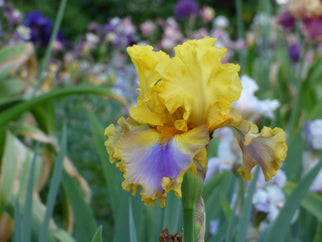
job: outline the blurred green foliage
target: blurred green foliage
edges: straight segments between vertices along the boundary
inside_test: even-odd
[[[173,10],[177,0],[120,0],[69,0],[64,15],[61,29],[68,39],[74,39],[78,37],[79,33],[84,33],[89,23],[94,22],[102,24],[106,23],[109,18],[118,16],[119,17],[131,16],[134,23],[141,23],[148,19],[165,18],[173,16],[175,10]],[[13,2],[18,9],[25,13],[36,10],[43,12],[45,16],[55,19],[60,0],[56,1],[18,0],[13,0]],[[199,0],[198,2],[200,7],[207,5],[216,9],[216,14],[224,14],[233,18],[235,17],[234,0],[223,1]],[[246,8],[247,10],[244,17],[249,21],[256,9],[252,3],[247,1]]]

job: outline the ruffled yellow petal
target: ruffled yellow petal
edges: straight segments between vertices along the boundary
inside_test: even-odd
[[[113,124],[110,124],[105,130],[103,135],[108,136],[108,140],[105,141],[105,143],[106,149],[109,155],[110,162],[113,163],[121,158],[115,154],[115,149],[118,142],[122,134]],[[118,124],[121,128],[123,133],[125,133],[136,130],[139,130],[147,127],[146,125],[142,125],[130,117],[126,119],[122,117],[118,119]]]
[[[135,45],[126,49],[137,71],[138,76],[139,80],[139,87],[140,95],[144,100],[145,95],[150,93],[151,89],[161,77],[160,73],[164,69],[170,58],[167,54],[161,51],[157,52],[153,51],[153,46],[141,46]]]
[[[118,141],[121,136],[121,134],[119,130],[117,130],[113,124],[111,124],[105,129],[104,134],[104,135],[109,137],[109,139],[105,141],[105,143],[106,149],[109,155],[110,162],[113,163],[119,159],[115,156],[115,152],[114,152],[116,145]]]
[[[239,66],[231,64],[222,64],[221,59],[227,49],[213,46],[215,39],[211,38],[203,38],[205,39],[188,41],[181,45],[175,47],[175,57],[171,59],[164,71],[161,81],[156,84],[155,88],[163,102],[171,114],[181,107],[184,111],[182,119],[186,121],[188,127],[194,127],[205,123],[208,129],[212,130],[220,124],[225,116],[229,113],[232,103],[239,98],[242,88],[238,75]]]
[[[161,102],[157,105],[152,106],[152,100],[151,102],[147,102],[140,100],[139,99],[137,105],[131,108],[130,113],[131,117],[132,117],[139,122],[144,123],[146,123],[152,125],[158,125],[160,126],[165,124],[171,122],[171,117],[165,107]],[[159,110],[162,106],[163,107],[163,111],[157,111],[157,107]],[[156,108],[153,107],[156,106]]]
[[[272,129],[265,126],[258,135],[258,129],[256,125],[248,121],[244,120],[240,120],[234,122],[230,124],[233,128],[240,147],[243,153],[243,164],[239,170],[244,180],[250,180],[253,178],[253,174],[251,172],[252,168],[258,164],[259,164],[263,171],[266,181],[270,180],[274,176],[276,175],[278,169],[282,166],[281,162],[285,160],[287,151],[286,138],[285,133],[282,129],[278,128]]]
[[[134,45],[134,46],[126,48],[136,69],[139,79],[139,88],[140,94],[138,98],[138,104],[130,110],[131,117],[138,121],[142,123],[146,123],[152,125],[162,125],[167,122],[169,118],[169,114],[164,105],[160,102],[159,98],[153,89],[156,84],[161,80],[161,75],[164,69],[168,63],[170,59],[168,55],[161,51],[157,52],[153,51],[153,47],[149,46],[140,46]]]

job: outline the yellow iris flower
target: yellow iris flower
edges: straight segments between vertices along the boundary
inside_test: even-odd
[[[181,198],[181,186],[184,173],[188,170],[197,175],[197,164],[204,168],[207,166],[207,149],[210,139],[210,134],[217,128],[228,125],[233,128],[243,154],[243,164],[239,170],[245,181],[253,178],[251,171],[258,163],[264,172],[266,180],[271,179],[280,167],[286,156],[287,147],[285,141],[285,132],[279,128],[271,129],[265,126],[259,134],[257,126],[245,120],[240,119],[239,114],[231,108],[233,102],[238,100],[242,90],[242,86],[238,75],[239,65],[221,63],[221,59],[226,52],[225,48],[214,46],[216,39],[206,37],[200,40],[190,40],[174,48],[175,56],[171,58],[162,51],[155,52],[151,46],[131,46],[127,50],[138,73],[140,95],[138,96],[137,105],[131,108],[130,117],[126,119],[121,117],[118,122],[119,129],[112,124],[106,128],[105,135],[109,136],[105,144],[112,163],[120,159],[117,165],[124,174],[123,189],[132,190],[135,196],[138,186],[142,186],[142,200],[145,204],[154,205],[157,198],[161,200],[161,207],[165,206],[165,198],[168,191],[174,190],[177,196]]]

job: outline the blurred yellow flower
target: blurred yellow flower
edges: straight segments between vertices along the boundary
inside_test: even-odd
[[[291,0],[290,6],[290,10],[293,16],[297,18],[315,18],[322,15],[322,1],[320,0]]]
[[[277,170],[281,166],[280,162],[285,159],[287,147],[283,130],[276,128],[272,130],[266,127],[258,134],[257,126],[247,121],[240,119],[236,111],[231,108],[233,102],[238,100],[242,90],[242,86],[238,75],[239,65],[229,64],[222,64],[221,60],[227,49],[214,46],[216,39],[206,37],[200,40],[191,40],[174,48],[175,56],[171,58],[162,51],[155,52],[151,46],[134,46],[127,49],[138,74],[140,94],[137,101],[137,105],[131,108],[128,120],[122,117],[118,120],[119,129],[112,124],[106,128],[105,133],[109,138],[105,143],[111,162],[120,161],[116,164],[124,173],[123,189],[133,190],[134,196],[138,186],[142,186],[142,200],[145,204],[154,205],[157,198],[161,200],[161,207],[165,206],[165,198],[168,191],[174,190],[177,196],[181,198],[181,186],[184,173],[188,170],[197,175],[197,165],[205,168],[207,164],[207,147],[209,143],[211,133],[217,128],[229,125],[234,129],[241,148],[244,154],[244,160],[240,172],[244,179],[248,180],[252,178],[251,170],[257,163],[261,166],[267,180],[275,175]]]

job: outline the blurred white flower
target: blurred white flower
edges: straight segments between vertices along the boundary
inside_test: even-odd
[[[21,12],[20,11],[15,9],[12,14],[12,17],[17,20],[23,19],[22,18],[23,16]]]
[[[19,25],[16,30],[19,35],[22,39],[26,41],[30,40],[31,36],[31,29],[28,27],[21,25]]]
[[[94,46],[99,42],[99,38],[96,34],[90,33],[86,33],[86,42],[87,42]]]
[[[229,26],[229,21],[225,16],[221,15],[217,16],[213,22],[214,27],[218,28],[225,29]]]
[[[273,20],[272,16],[266,13],[257,13],[254,18],[253,20],[253,24],[256,26],[262,26],[269,25],[271,24]]]
[[[110,32],[105,35],[105,39],[106,41],[114,44],[115,43],[117,39],[117,35],[113,32]]]
[[[314,192],[320,192],[321,194],[322,190],[322,168],[311,185],[310,190]]]
[[[242,156],[240,149],[236,140],[232,129],[228,127],[222,127],[224,128],[217,129],[214,133],[218,140],[218,157],[210,158],[208,162],[208,169],[206,174],[205,181],[206,182],[211,178],[216,171],[222,172],[226,170],[228,171],[232,170],[234,164],[241,162]]]
[[[122,30],[125,35],[129,35],[137,33],[136,32],[136,28],[134,24],[132,22],[130,17],[128,17],[124,18],[121,22],[121,25],[119,25],[123,27],[123,29]]]
[[[303,135],[306,137],[306,142],[309,147],[315,150],[322,150],[322,119],[318,119],[311,121],[307,121],[305,127]]]
[[[286,0],[276,0],[276,3],[280,5],[284,5],[288,3],[290,1]]]
[[[285,202],[285,196],[280,187],[276,185],[271,184],[264,187],[265,188],[258,189],[255,193],[253,197],[253,204],[257,211],[267,213],[267,218],[269,221],[273,221],[277,216],[280,210],[284,204]]]
[[[243,88],[241,95],[238,101],[233,103],[233,107],[239,110],[243,115],[245,117],[249,116],[253,114],[259,114],[267,117],[272,119],[274,116],[273,111],[280,105],[278,100],[271,100],[267,99],[263,100],[258,100],[254,93],[259,89],[259,88],[256,82],[251,78],[246,75],[241,76],[241,81]]]
[[[266,182],[265,183],[265,178],[263,173],[261,169],[257,182],[257,187],[260,188],[261,188],[269,184],[273,184],[279,186],[277,187],[283,188],[285,186],[287,179],[286,174],[282,171],[284,170],[279,169],[277,172],[277,174],[270,180]]]
[[[310,150],[307,150],[303,152],[302,160],[303,172],[303,176],[307,173],[313,168],[315,167],[315,165],[319,162],[319,158],[318,155]],[[322,192],[322,168],[320,171],[313,182],[312,183],[310,187],[310,190],[316,192]]]

